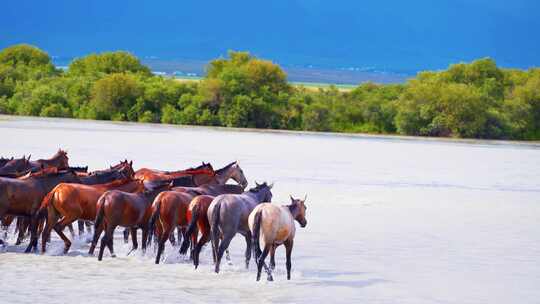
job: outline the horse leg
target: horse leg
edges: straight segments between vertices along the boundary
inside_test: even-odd
[[[18,231],[18,236],[15,245],[20,245],[24,239],[26,234],[27,228],[28,230],[28,225],[27,218],[18,216],[20,217],[17,217],[16,227],[17,227],[16,231]]]
[[[80,220],[77,221],[78,226],[78,230],[79,236],[80,237],[83,235],[84,231],[84,221]]]
[[[76,234],[75,236],[75,232],[72,224],[71,224],[67,225],[67,226],[70,232],[72,238],[75,238]]]
[[[124,243],[126,244],[128,243],[129,235],[129,229],[127,228],[125,228],[123,232]]]
[[[71,245],[71,241],[69,239],[63,232],[63,227],[57,223],[52,227],[55,231],[65,243],[64,254],[68,251]],[[50,236],[50,231],[49,234]]]
[[[287,279],[290,280],[291,265],[291,254],[293,246],[293,240],[291,239],[292,240],[288,240],[284,243],[286,250],[286,261],[287,275]]]
[[[252,240],[251,233],[247,233],[245,237],[246,243],[246,249],[245,254],[246,262],[245,260],[246,265],[246,269],[249,269],[249,263],[251,258],[252,248]]]
[[[57,213],[53,211],[54,212],[48,211],[48,216],[45,227],[43,230],[42,235],[42,253],[45,253],[46,249],[46,244],[48,240],[50,237],[51,232],[54,226],[57,222],[59,217]]]
[[[215,268],[215,272],[219,274],[220,267],[220,263],[224,253],[227,249],[231,241],[234,236],[234,234],[225,234],[224,232],[224,236],[223,239],[219,245],[217,252]]]
[[[25,251],[25,253],[27,253],[31,252],[33,247],[37,247],[37,216],[33,215],[31,215],[30,218],[30,223],[29,227],[30,233],[30,241],[28,246]]]
[[[130,230],[132,238],[132,244],[133,244],[132,248],[128,253],[127,255],[129,256],[131,252],[132,252],[138,249],[137,234],[137,228],[135,227],[131,227]]]
[[[176,244],[176,239],[173,231],[169,236],[169,240],[172,245],[175,246]],[[180,234],[178,235],[179,239],[179,243],[180,241]]]
[[[199,264],[199,260],[200,252],[205,243],[207,243],[209,239],[209,235],[207,234],[203,234],[198,242],[194,247],[193,254],[193,262],[196,270]]]
[[[114,252],[114,248],[113,244],[114,238],[114,231],[116,227],[117,226],[114,226],[111,231],[108,239],[107,246],[111,255],[112,258],[115,258],[116,256]]]
[[[143,255],[145,254],[146,250],[148,235],[148,229],[143,227],[142,230],[142,249]]]
[[[275,253],[276,247],[275,245],[271,247],[270,254],[270,266],[269,264],[270,269],[274,270],[275,268]]]
[[[198,227],[195,227],[190,237],[190,260],[193,260],[194,258],[194,254],[195,248],[197,244],[198,234]]]
[[[88,221],[84,221],[86,227],[87,233],[90,233],[88,234],[92,233],[92,223]]]
[[[173,234],[173,227],[163,227],[162,233],[160,237],[159,236],[158,246],[158,250],[155,261],[156,264],[159,264],[161,256],[162,252],[163,253],[166,241],[167,241],[170,236],[170,234]]]
[[[271,275],[270,271],[266,265],[264,261],[268,254],[270,250],[271,245],[267,244],[266,244],[257,262],[257,276],[256,280],[259,281],[260,279],[262,269],[264,265],[264,267],[267,273],[269,282],[270,281],[274,280],[273,279]]]
[[[100,236],[104,229],[103,224],[95,227],[92,242],[89,250],[89,254],[92,255],[94,254],[94,251]]]
[[[114,232],[115,226],[111,225],[107,225],[106,229],[105,230],[105,234],[102,238],[101,240],[101,244],[98,257],[98,261],[101,261],[103,257],[103,254],[105,247],[108,247],[110,252],[111,252],[111,256],[114,256],[114,253],[112,239]]]
[[[59,230],[62,231],[63,231],[66,226],[72,226],[72,224],[76,219],[74,218],[64,217],[55,225],[57,225]],[[67,237],[65,239],[63,238],[65,244],[64,253],[66,255],[72,243]],[[73,233],[72,236],[73,238]]]

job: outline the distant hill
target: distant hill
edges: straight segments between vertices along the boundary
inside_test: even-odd
[[[304,68],[363,70],[378,72],[387,71],[409,75],[424,69],[442,69],[451,63],[488,56],[494,58],[501,66],[526,68],[540,63],[540,1],[530,0],[446,0],[434,1],[422,0],[400,1],[396,0],[368,1],[349,0],[339,1],[305,0],[237,1],[144,1],[140,0],[108,1],[103,0],[85,1],[60,0],[42,1],[19,0],[3,3],[0,21],[0,48],[23,42],[34,44],[46,50],[53,56],[78,56],[100,51],[121,49],[130,51],[141,57],[162,60],[184,59],[205,61],[225,54],[228,49],[247,50],[258,56],[271,59],[287,67]]]

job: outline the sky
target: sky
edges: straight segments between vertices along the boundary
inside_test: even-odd
[[[282,64],[294,66],[313,66],[337,68],[350,67],[400,71],[444,68],[453,63],[491,56],[502,66],[524,68],[540,65],[540,1],[522,0],[505,1],[499,0],[443,0],[435,1],[421,0],[399,1],[395,0],[365,1],[340,0],[328,1],[317,0],[229,1],[157,1],[53,0],[49,1],[19,0],[4,3],[0,27],[0,48],[19,43],[30,43],[43,49],[53,56],[70,57],[111,50],[126,50],[142,57],[154,57],[162,59],[210,59],[226,55],[228,50],[244,50]]]

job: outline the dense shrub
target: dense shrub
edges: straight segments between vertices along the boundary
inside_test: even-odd
[[[183,82],[152,75],[148,67],[142,65],[138,58],[126,52],[111,52],[91,55],[73,60],[66,72],[55,69],[49,56],[43,51],[28,45],[17,45],[0,51],[0,114],[6,114],[62,117],[219,126],[345,132],[396,133],[410,135],[485,138],[540,139],[540,69],[527,70],[499,69],[493,60],[485,59],[450,66],[448,70],[437,72],[422,72],[405,84],[394,85],[362,84],[350,91],[340,91],[336,86],[318,90],[292,86],[287,81],[287,75],[279,66],[269,61],[258,59],[246,52],[230,52],[228,57],[214,60],[209,63],[206,77],[198,82]]]

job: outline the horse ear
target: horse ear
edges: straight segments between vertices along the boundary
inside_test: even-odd
[[[293,199],[292,195],[290,195],[291,202],[294,203],[294,197]]]
[[[255,183],[258,188],[260,185],[256,180]]]
[[[271,189],[272,189],[274,185],[274,182],[273,182],[268,186],[270,190]]]
[[[132,160],[131,162],[130,160],[129,165],[132,166],[133,162]]]

